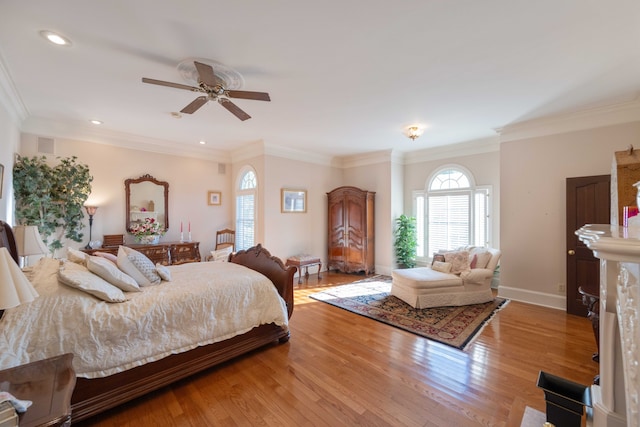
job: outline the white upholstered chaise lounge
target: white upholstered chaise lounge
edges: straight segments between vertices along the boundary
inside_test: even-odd
[[[444,257],[445,261],[435,261],[431,267],[420,267],[405,269],[397,269],[392,271],[392,281],[391,294],[399,298],[415,308],[425,308],[447,306],[458,306],[475,304],[487,302],[494,299],[491,284],[494,272],[501,255],[500,251],[492,248],[474,247],[465,247],[455,251],[445,252],[439,255]],[[452,272],[446,272],[450,267]]]

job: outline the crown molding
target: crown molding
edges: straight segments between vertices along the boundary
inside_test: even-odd
[[[59,122],[51,120],[38,118],[28,118],[22,125],[22,132],[62,139],[70,139],[120,147],[135,150],[186,157],[211,160],[224,163],[230,161],[230,152],[212,149],[201,145],[196,146],[190,142],[185,142],[181,144],[175,144],[182,141],[170,141],[113,131],[82,123],[73,124]]]
[[[500,139],[497,135],[492,137],[484,138],[451,145],[440,146],[411,152],[405,152],[403,156],[403,164],[412,164],[458,157],[496,152],[500,150]]]
[[[500,141],[505,142],[528,138],[538,137],[601,127],[631,122],[640,121],[640,97],[636,96],[632,100],[618,103],[595,107],[567,113],[548,116],[542,118],[512,123],[496,130],[500,136]]]
[[[0,102],[8,113],[10,118],[16,127],[20,128],[22,121],[26,119],[29,114],[28,110],[20,97],[7,68],[6,68],[4,59],[0,54]]]
[[[341,168],[348,168],[365,166],[388,162],[401,162],[402,155],[398,152],[393,150],[383,150],[381,151],[371,152],[347,156],[335,157],[333,160],[333,166]]]

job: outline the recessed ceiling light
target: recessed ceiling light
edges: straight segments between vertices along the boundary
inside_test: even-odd
[[[54,32],[46,30],[42,30],[44,31],[40,31],[40,35],[42,36],[50,42],[61,46],[70,46],[72,42],[68,39]]]
[[[90,123],[91,123],[95,125],[99,125],[103,124],[103,122],[99,120],[92,119],[91,121],[90,119]]]
[[[171,116],[174,118],[178,119],[182,118],[182,115],[178,112],[171,112]]]
[[[202,140],[198,142],[202,145],[205,145],[206,143],[206,141]]]

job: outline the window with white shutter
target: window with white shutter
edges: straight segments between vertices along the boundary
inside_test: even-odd
[[[447,166],[434,174],[426,186],[426,191],[413,191],[414,215],[417,220],[417,226],[418,244],[417,257],[425,261],[435,252],[441,250],[450,250],[464,245],[485,246],[490,246],[490,186],[474,186],[472,175],[461,167],[453,166]]]
[[[236,194],[236,227],[235,242],[236,250],[243,250],[252,247],[255,243],[256,204],[257,198],[257,179],[254,170],[245,170],[241,176],[239,187]]]

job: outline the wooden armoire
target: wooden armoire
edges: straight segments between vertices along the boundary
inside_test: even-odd
[[[328,270],[337,270],[347,273],[364,271],[367,275],[375,271],[374,257],[374,208],[375,192],[366,191],[352,186],[344,186],[335,189],[328,193]]]

